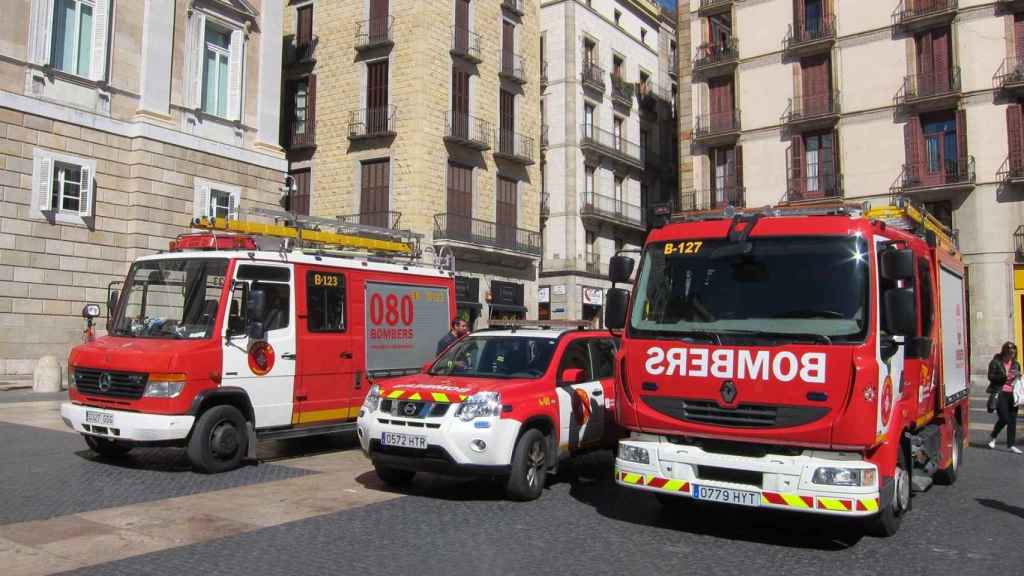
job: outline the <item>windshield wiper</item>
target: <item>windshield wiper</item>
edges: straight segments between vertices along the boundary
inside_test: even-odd
[[[783,332],[775,332],[752,330],[726,330],[721,332],[722,334],[739,335],[747,335],[762,338],[768,338],[777,340],[789,338],[792,339],[806,340],[831,345],[832,341],[830,337],[824,334]]]
[[[689,336],[694,336],[706,338],[709,341],[721,346],[722,342],[720,333],[706,330],[688,330],[686,331],[676,332],[676,334],[684,337]]]

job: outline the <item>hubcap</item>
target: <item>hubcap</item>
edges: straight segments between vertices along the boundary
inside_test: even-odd
[[[910,490],[909,474],[900,466],[896,466],[895,477],[894,504],[896,513],[901,513],[909,508]]]
[[[532,444],[527,455],[527,463],[529,467],[526,474],[527,483],[532,487],[536,487],[545,462],[544,451],[541,443],[538,441]]]
[[[210,444],[213,455],[219,459],[224,460],[232,458],[238,449],[239,444],[238,433],[235,427],[231,422],[223,421],[215,425],[211,433],[211,440]]]

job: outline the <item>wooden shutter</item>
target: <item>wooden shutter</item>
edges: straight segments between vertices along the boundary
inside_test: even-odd
[[[1015,48],[1014,52],[1016,56],[1017,66],[1020,66],[1024,61],[1024,13],[1014,13],[1014,44]]]
[[[742,146],[735,146],[735,190],[732,191],[733,203],[737,205],[742,205],[744,181],[743,172],[743,151]]]
[[[1022,106],[1019,104],[1011,104],[1006,109],[1009,161],[1009,166],[1011,171],[1019,175],[1024,168],[1024,134],[1022,134]]]
[[[109,0],[94,0],[93,13],[93,28],[91,50],[92,50],[89,77],[95,81],[101,81],[105,79],[107,58],[108,34],[110,18],[109,5]]]
[[[805,0],[793,0],[793,13],[795,38],[802,39],[805,37]]]
[[[832,134],[833,138],[833,170],[830,183],[830,190],[835,197],[841,195],[840,182],[841,168],[840,139],[838,130],[834,130]]]
[[[35,202],[38,209],[42,212],[46,212],[53,209],[52,202],[52,187],[54,168],[54,164],[52,158],[48,156],[44,156],[37,159],[36,180],[36,195]]]
[[[360,210],[360,223],[367,225],[382,227],[388,227],[390,223],[388,218],[389,198],[390,159],[363,162],[362,166]]]
[[[446,222],[447,230],[450,234],[467,239],[472,229],[472,168],[449,162],[448,169]]]
[[[211,190],[209,184],[200,184],[197,189],[194,201],[194,218],[210,217],[210,198]]]
[[[515,242],[518,210],[516,188],[516,181],[499,176],[497,184],[496,213],[497,235],[500,246],[513,247]]]
[[[469,6],[469,0],[456,0],[455,11],[455,47],[457,52],[466,53],[469,49],[469,15],[470,11]]]
[[[961,109],[956,112],[957,151],[957,173],[958,177],[963,178],[968,177],[969,164],[969,156],[967,136],[966,117],[966,109]]]
[[[315,101],[317,75],[311,74],[307,80],[306,138],[307,143],[311,145],[315,143],[315,130],[316,124]]]
[[[910,116],[907,121],[904,127],[905,152],[908,171],[906,175],[911,182],[919,182],[922,172],[922,142],[923,138],[920,117],[916,116]]]
[[[367,130],[368,134],[377,134],[387,131],[389,90],[389,60],[382,60],[367,64],[367,93],[366,98]]]
[[[228,214],[227,218],[231,220],[238,220],[239,200],[240,191],[228,192]]]
[[[450,132],[452,136],[460,138],[469,138],[469,120],[468,116],[469,106],[469,76],[468,72],[453,67],[452,74],[452,115]]]
[[[935,87],[936,91],[941,92],[947,91],[951,88],[950,51],[950,44],[949,40],[950,28],[940,28],[932,31],[932,40],[933,68],[935,72]]]
[[[502,20],[502,51],[504,55],[510,55],[515,51],[514,42],[514,24],[506,20]]]
[[[389,10],[389,0],[371,0],[369,15],[370,20],[369,25],[369,39],[374,42],[386,40],[387,36],[389,21],[388,22]]]
[[[500,94],[500,113],[499,117],[500,127],[499,148],[502,153],[511,154],[515,154],[515,94],[501,89]]]
[[[29,38],[29,60],[38,65],[45,65],[50,63],[50,52],[52,39],[54,2],[50,0],[32,0],[30,16]]]
[[[829,68],[830,60],[828,54],[806,58],[801,61],[802,95],[802,104],[801,111],[805,114],[818,114],[827,110],[830,79]]]
[[[230,37],[229,76],[229,83],[227,95],[228,99],[228,118],[232,120],[237,121],[241,119],[244,52],[243,30],[232,30]]]
[[[293,212],[300,215],[309,215],[310,201],[310,187],[311,173],[309,169],[291,173],[294,188],[290,200],[289,209]]]
[[[80,167],[80,188],[79,217],[88,217],[92,216],[92,212],[93,190],[94,180],[91,167],[84,165]]]
[[[804,145],[802,135],[796,135],[791,138],[790,157],[791,189],[797,197],[802,197],[804,189]]]
[[[307,58],[312,44],[313,8],[313,4],[297,8],[297,23],[296,46],[299,51],[299,58]]]
[[[202,96],[203,86],[202,81],[204,61],[204,56],[206,21],[205,15],[197,11],[193,11],[191,21],[191,31],[189,51],[189,60],[192,64],[189,70],[190,94],[190,108],[197,109],[202,108]]]

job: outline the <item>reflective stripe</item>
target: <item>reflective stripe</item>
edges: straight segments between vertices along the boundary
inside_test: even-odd
[[[824,509],[832,511],[851,511],[851,500],[843,500],[830,498],[818,497],[817,501],[819,509]]]
[[[421,400],[422,398],[420,394],[418,393],[413,393],[413,394],[409,396],[408,400]]]
[[[401,397],[404,393],[404,391],[400,390],[395,390],[391,392],[387,395],[388,400],[389,399],[397,399]]]
[[[788,506],[802,508],[809,508],[813,506],[813,499],[792,494],[781,494],[782,497]]]
[[[670,479],[649,475],[642,475],[620,471],[616,471],[616,477],[625,484],[645,486],[665,491],[684,493],[690,493],[690,485],[687,481]]]
[[[446,394],[442,393],[435,392],[430,394],[435,402],[443,402],[447,403],[449,400]]]
[[[857,502],[857,509],[861,511],[867,511],[872,512],[877,511],[879,506],[878,499],[870,498],[872,499],[859,499]]]

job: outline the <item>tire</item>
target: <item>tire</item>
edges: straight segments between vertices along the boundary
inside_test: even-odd
[[[411,470],[397,469],[374,463],[375,471],[379,479],[389,486],[398,486],[410,484],[417,472]]]
[[[520,501],[530,501],[539,498],[545,486],[548,469],[548,454],[550,443],[543,433],[536,429],[530,429],[521,435],[516,444],[513,453],[509,476],[506,485],[506,494],[509,499]]]
[[[945,469],[938,471],[934,477],[935,482],[942,485],[953,485],[957,480],[959,470],[962,464],[963,454],[963,433],[959,422],[955,422],[953,432],[953,444],[950,465]]]
[[[246,422],[239,409],[229,405],[218,405],[207,410],[199,418],[192,431],[187,450],[189,460],[197,471],[208,474],[220,473],[237,468],[245,455],[248,445]]]
[[[108,457],[117,457],[122,456],[131,451],[132,446],[121,443],[115,441],[88,435],[83,435],[86,443],[89,448],[101,456]]]
[[[894,484],[892,501],[886,503],[877,514],[867,519],[866,529],[869,534],[880,537],[891,537],[898,531],[903,518],[911,508],[911,476],[912,472],[903,445],[899,450],[898,462],[894,474]]]

